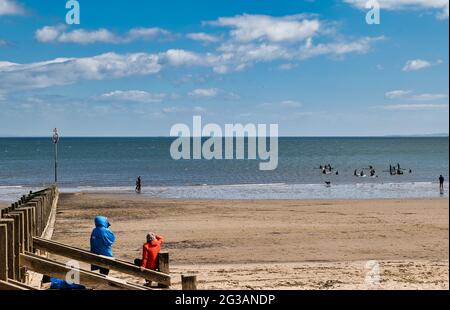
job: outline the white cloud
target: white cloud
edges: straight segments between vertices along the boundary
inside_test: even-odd
[[[213,24],[230,24],[233,39],[224,42],[212,52],[199,53],[181,49],[171,49],[156,54],[147,53],[123,54],[109,53],[96,56],[80,58],[60,58],[42,62],[27,64],[0,63],[0,88],[12,90],[49,87],[75,83],[81,80],[93,80],[114,79],[138,75],[156,74],[166,67],[196,66],[210,68],[217,74],[242,71],[260,62],[281,61],[295,66],[299,62],[313,57],[326,56],[341,58],[348,54],[362,54],[370,51],[374,43],[384,39],[384,37],[366,37],[353,40],[346,40],[340,35],[338,41],[326,42],[330,37],[326,35],[316,45],[312,37],[325,33],[317,31],[320,26],[310,26],[320,22],[305,15],[295,15],[280,17],[274,17],[262,15],[242,15],[230,18],[220,18]],[[67,25],[53,27],[47,26],[36,31],[36,39],[42,42],[69,42],[85,44],[99,42],[122,43],[139,39],[149,39],[161,34],[169,33],[159,28],[133,28],[124,36],[119,36],[105,29],[90,31],[79,29],[67,32]],[[269,25],[273,28],[263,30],[261,25]],[[227,94],[230,99],[237,99],[237,95]]]
[[[193,90],[189,94],[189,96],[196,98],[212,98],[216,97],[219,93],[219,89],[215,88],[199,89],[201,88]]]
[[[104,43],[122,44],[140,40],[150,40],[162,35],[169,35],[170,33],[164,29],[156,28],[134,28],[130,30],[123,36],[116,34],[104,28],[95,30],[91,30],[79,29],[70,31],[66,31],[67,27],[63,25],[61,26],[46,26],[40,29],[35,32],[35,37],[39,42],[46,43],[52,42],[65,43],[85,44]]]
[[[186,110],[185,108],[175,107],[165,107],[167,108],[163,108],[162,112],[167,114],[172,113],[176,113],[185,112]]]
[[[199,106],[195,106],[193,109],[193,112],[196,113],[203,114],[207,113],[207,109],[204,108]]]
[[[384,40],[385,38],[383,35],[378,37],[367,37],[361,38],[357,40],[348,42],[343,42],[321,43],[316,45],[308,44],[301,48],[299,52],[299,56],[301,59],[305,59],[321,55],[327,55],[340,57],[346,54],[353,53],[364,54],[370,51],[372,44],[376,42]]]
[[[5,90],[32,89],[71,84],[81,80],[94,80],[115,79],[137,75],[145,75],[156,74],[162,69],[162,65],[159,63],[160,57],[154,54],[139,53],[122,55],[114,53],[106,53],[94,57],[74,58],[59,58],[48,61],[28,64],[0,63],[0,87]]]
[[[26,12],[22,5],[18,4],[15,0],[0,0],[0,16],[7,15],[22,15]]]
[[[170,64],[176,66],[189,65],[193,65],[200,64],[204,63],[204,59],[198,54],[188,51],[180,49],[170,49],[165,53],[163,54],[165,58],[169,63]]]
[[[35,37],[38,41],[43,42],[51,42],[56,40],[59,36],[61,32],[61,30],[60,32],[61,27],[58,27],[46,26],[37,30],[35,33]]]
[[[278,69],[285,71],[291,70],[292,69],[296,67],[296,65],[292,63],[283,63],[278,66]]]
[[[448,95],[446,94],[434,94],[426,93],[424,94],[420,94],[412,96],[411,99],[419,101],[431,101],[444,99],[448,99]]]
[[[142,103],[152,103],[161,102],[167,95],[163,93],[150,93],[145,91],[137,90],[131,90],[125,91],[117,90],[111,92],[100,95],[96,99],[100,100],[109,101],[109,100],[114,101],[124,101]]]
[[[220,26],[229,28],[229,39],[222,43],[216,50],[217,54],[208,54],[204,59],[205,65],[212,66],[214,71],[219,74],[241,71],[259,62],[282,61],[286,64],[279,66],[280,70],[288,70],[296,65],[300,61],[319,56],[330,56],[336,58],[342,58],[347,54],[355,53],[362,54],[369,52],[375,42],[383,40],[384,36],[376,37],[365,37],[351,40],[347,40],[341,35],[337,34],[336,23],[319,20],[316,15],[301,14],[276,17],[265,15],[253,15],[245,14],[232,17],[221,17],[214,21],[203,22],[204,25]],[[331,42],[330,38],[339,38]]]
[[[380,6],[380,8],[388,10],[404,10],[408,9],[419,10],[427,10],[432,9],[440,11],[437,15],[438,18],[443,19],[448,19],[449,15],[449,0],[377,0]],[[344,0],[344,2],[352,5],[358,8],[362,9],[366,9],[367,0]]]
[[[384,37],[377,37],[373,38],[367,37],[352,41],[346,41],[314,44],[310,39],[305,44],[298,46],[288,46],[275,43],[261,43],[257,44],[253,43],[240,44],[235,42],[227,42],[218,47],[217,51],[220,53],[220,57],[207,57],[206,61],[213,65],[215,72],[220,74],[227,73],[231,71],[240,71],[258,62],[267,62],[279,60],[292,62],[305,60],[311,58],[321,56],[329,56],[339,58],[351,53],[362,54],[369,52],[373,44],[384,39]]]
[[[109,31],[105,29],[101,29],[94,31],[88,31],[81,29],[65,33],[66,32],[62,33],[57,37],[57,41],[61,43],[68,43],[87,44],[91,44],[100,42],[105,43],[113,43],[118,42],[118,38],[114,34]]]
[[[286,100],[279,103],[282,108],[299,108],[303,106],[303,104],[301,102],[292,100]]]
[[[226,100],[239,100],[240,96],[238,94],[231,92],[226,91],[218,88],[197,88],[199,89],[195,89],[188,93],[188,96],[193,98],[200,99],[207,99],[218,98]]]
[[[395,90],[385,93],[385,97],[388,99],[392,100],[399,99],[404,99],[418,101],[432,101],[444,99],[448,99],[448,94],[437,94],[429,93],[417,94],[413,94],[413,91],[409,90]]]
[[[385,93],[385,97],[388,99],[397,99],[404,98],[408,95],[412,93],[412,91],[410,90],[394,90]]]
[[[164,36],[169,36],[170,32],[164,29],[158,28],[157,27],[147,28],[140,27],[138,28],[134,28],[129,31],[127,36],[124,40],[125,42],[129,41],[142,40],[151,40],[161,35]]]
[[[399,105],[394,105],[382,106],[382,109],[387,110],[448,110],[449,107],[448,104],[397,104]]]
[[[260,105],[262,108],[267,109],[297,109],[303,107],[303,105],[300,101],[292,100],[285,100],[278,102],[264,103]]]
[[[188,38],[196,41],[211,42],[217,42],[221,39],[219,37],[209,34],[201,32],[197,33],[191,33],[187,34],[187,36]]]
[[[321,25],[317,19],[309,19],[304,15],[292,15],[280,17],[276,17],[264,15],[253,15],[245,14],[232,17],[220,17],[218,20],[205,23],[212,25],[224,27],[230,27],[233,29],[230,34],[236,40],[242,42],[247,42],[255,40],[267,40],[273,42],[281,42],[286,41],[290,42],[301,41],[314,36],[318,33]]]
[[[402,70],[406,72],[413,71],[415,71],[425,69],[431,67],[432,65],[429,61],[418,59],[414,59],[416,60],[409,60],[405,65]]]

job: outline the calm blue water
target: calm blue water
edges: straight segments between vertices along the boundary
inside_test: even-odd
[[[162,197],[207,198],[279,198],[379,198],[402,197],[430,197],[439,196],[436,183],[438,177],[441,173],[448,180],[449,140],[446,136],[429,138],[279,138],[279,166],[275,171],[260,171],[258,167],[259,161],[245,160],[212,160],[173,161],[169,152],[172,138],[66,138],[61,140],[59,146],[59,175],[60,187],[66,191],[89,190],[112,190],[132,191],[135,179],[138,175],[142,177],[145,195]],[[0,138],[0,199],[5,200],[30,188],[37,188],[52,183],[54,147],[49,138]],[[379,178],[360,178],[352,176],[355,169],[360,170],[374,165]],[[413,169],[411,174],[407,172],[402,176],[392,176],[387,172],[389,165],[399,163],[406,169]],[[330,163],[340,174],[323,176],[317,166]],[[326,189],[324,181],[332,181],[332,186]]]

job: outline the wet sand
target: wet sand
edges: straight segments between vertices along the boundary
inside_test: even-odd
[[[83,248],[89,249],[89,236],[93,226],[93,218],[97,215],[107,215],[118,238],[114,248],[114,256],[131,261],[138,256],[147,231],[154,231],[164,236],[167,242],[163,248],[170,252],[172,272],[175,276],[174,288],[179,287],[179,273],[198,273],[200,289],[363,289],[369,288],[384,289],[448,289],[449,212],[448,199],[360,200],[307,201],[299,200],[254,200],[244,201],[222,200],[164,200],[128,194],[77,193],[61,195],[59,205],[54,240]],[[377,269],[380,276],[379,281],[365,281]]]

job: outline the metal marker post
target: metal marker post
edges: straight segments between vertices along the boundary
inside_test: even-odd
[[[55,179],[55,183],[56,185],[58,181],[57,174],[57,153],[58,149],[57,147],[59,140],[59,135],[58,130],[56,127],[53,131],[53,133],[52,140],[55,146],[55,156],[54,160],[55,168],[54,166]]]

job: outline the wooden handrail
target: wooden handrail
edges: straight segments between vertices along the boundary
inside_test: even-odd
[[[35,250],[39,249],[39,250],[76,260],[90,264],[113,270],[123,273],[159,283],[168,286],[171,284],[171,277],[167,274],[147,269],[141,272],[140,268],[131,263],[117,259],[94,254],[88,251],[53,241],[35,237],[33,237],[33,246]]]
[[[41,257],[28,252],[24,254],[20,254],[20,259],[21,265],[32,271],[55,278],[65,279],[67,274],[70,272],[78,272],[80,284],[92,287],[96,287],[106,285],[112,288],[119,288],[131,290],[149,290],[146,287],[106,276],[81,269],[74,269],[64,264]]]

